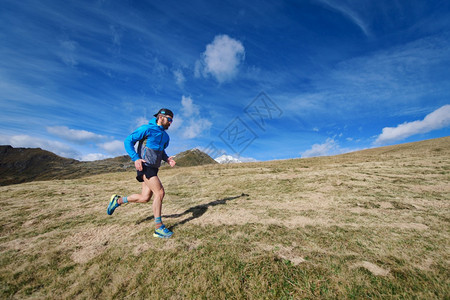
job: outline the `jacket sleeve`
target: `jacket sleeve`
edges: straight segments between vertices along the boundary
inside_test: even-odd
[[[167,141],[164,145],[164,149],[162,155],[162,160],[166,162],[168,162],[168,160],[169,156],[167,154],[165,150],[168,146],[170,141],[170,139],[167,134]]]
[[[166,154],[165,149],[162,154],[162,160],[166,162],[168,162],[168,160],[169,156]]]
[[[140,158],[138,154],[135,150],[134,146],[136,142],[142,140],[148,134],[146,128],[147,130],[146,125],[142,126],[137,129],[126,138],[124,142],[125,149],[129,156],[131,157],[132,161],[137,161],[135,160],[141,159]]]

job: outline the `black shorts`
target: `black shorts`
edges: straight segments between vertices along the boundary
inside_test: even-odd
[[[144,181],[143,176],[144,174],[148,180],[149,179],[154,176],[158,176],[157,175],[159,169],[157,168],[146,166],[143,163],[143,170],[141,171],[137,171],[137,175],[136,178],[139,182],[143,182]]]

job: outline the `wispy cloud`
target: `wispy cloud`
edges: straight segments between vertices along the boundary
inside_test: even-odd
[[[349,5],[345,3],[345,1],[322,0],[317,0],[318,2],[323,4],[332,9],[337,11],[343,15],[359,27],[362,32],[367,36],[371,35],[370,29],[369,31],[369,25],[362,18],[354,9],[354,5]]]
[[[77,59],[76,58],[76,52],[78,45],[78,43],[74,41],[70,40],[63,40],[65,41],[60,41],[60,45],[61,49],[60,50],[59,55],[64,63],[69,66],[73,67],[77,65],[78,63]]]
[[[105,139],[107,137],[102,135],[97,134],[84,130],[79,130],[71,129],[65,126],[54,126],[52,127],[47,127],[47,131],[52,134],[64,140],[80,144],[84,144],[92,142],[98,142]]]
[[[301,114],[306,120],[313,115],[312,126],[321,128],[320,119],[316,116],[332,113],[333,119],[344,120],[348,121],[355,117],[374,117],[374,111],[385,116],[412,115],[421,110],[428,109],[430,103],[428,99],[433,98],[435,103],[445,104],[447,100],[447,87],[450,83],[446,69],[450,64],[449,57],[447,53],[450,46],[449,40],[442,37],[433,36],[416,40],[406,44],[395,46],[342,61],[324,72],[314,74],[311,78],[311,91],[290,98],[285,105],[285,109]]]
[[[261,135],[259,143],[254,143],[249,150],[265,152],[267,157],[275,158],[280,141],[307,140],[301,147],[292,146],[285,156],[297,156],[299,149],[311,148],[309,136],[327,135],[317,144],[330,153],[360,138],[369,145],[384,127],[417,120],[433,110],[448,103],[448,94],[450,61],[448,53],[450,46],[447,12],[440,10],[438,3],[415,0],[407,3],[396,1],[314,0],[303,5],[283,1],[262,3],[212,2],[180,3],[175,7],[166,1],[137,4],[132,0],[113,4],[109,1],[95,1],[88,5],[81,1],[68,1],[63,5],[57,0],[43,2],[4,0],[0,12],[0,76],[0,127],[2,134],[14,136],[21,134],[65,142],[89,159],[117,151],[122,147],[114,140],[121,140],[139,125],[148,123],[148,119],[161,107],[173,108],[176,116],[170,130],[175,134],[170,146],[181,150],[202,143],[201,139],[218,133],[225,127],[229,117],[241,113],[244,106],[263,88],[287,114],[284,119],[289,134],[282,139],[278,135]],[[353,141],[334,138],[336,149],[327,139],[345,125],[352,127]],[[194,77],[211,79],[199,84]],[[87,130],[73,132],[74,128]]]
[[[54,153],[58,155],[63,157],[67,157],[79,159],[81,158],[81,154],[68,145],[57,141],[53,141],[41,138],[34,137],[27,135],[18,135],[8,136],[0,135],[0,144],[5,145],[10,145],[14,147],[36,148],[40,148]]]
[[[239,65],[245,58],[245,49],[241,42],[232,38],[227,35],[219,35],[214,38],[212,43],[207,45],[205,51],[202,55],[202,59],[196,63],[196,74],[198,77],[201,73],[205,76],[212,75],[220,83],[231,80],[237,73]]]
[[[125,154],[124,145],[124,141],[114,140],[112,141],[98,144],[99,147],[104,150],[108,153],[114,155],[118,155]]]
[[[182,115],[188,118],[197,116],[198,114],[199,116],[199,110],[198,106],[194,104],[192,99],[191,97],[187,97],[183,95],[181,101],[182,109],[181,111]]]
[[[183,88],[184,84],[186,80],[186,79],[182,71],[183,70],[178,69],[176,70],[174,70],[173,73],[175,80],[176,84],[181,88]]]
[[[204,117],[200,112],[200,106],[196,105],[191,97],[187,97],[183,95],[181,101],[180,117],[176,117],[173,125],[172,130],[177,131],[181,131],[182,138],[187,139],[192,139],[198,137],[211,128],[212,124],[209,120]]]
[[[362,149],[355,149],[345,148],[341,147],[338,141],[337,141],[334,136],[333,138],[327,138],[325,142],[321,144],[313,144],[311,148],[301,153],[300,154],[302,158],[314,157],[323,156],[336,155],[360,150]]]
[[[212,123],[206,119],[199,119],[197,120],[190,120],[187,122],[187,126],[184,128],[183,137],[187,139],[190,139],[198,137],[198,136],[211,127]]]
[[[149,121],[147,117],[139,117],[135,120],[134,124],[136,128],[149,123]]]
[[[62,157],[71,158],[83,161],[91,161],[104,159],[119,155],[124,155],[125,153],[123,142],[115,140],[110,142],[102,143],[97,145],[99,148],[104,150],[109,154],[99,153],[94,153],[82,154],[69,144],[58,141],[51,140],[46,138],[35,137],[27,135],[13,135],[9,136],[5,135],[0,135],[0,145],[10,145],[17,148],[40,148],[52,152]]]
[[[112,24],[108,27],[110,27],[111,34],[112,38],[111,37],[113,45],[119,47],[121,46],[121,42],[123,34],[123,28],[120,26],[114,25]]]
[[[382,133],[378,136],[374,144],[378,145],[391,143],[400,141],[414,135],[426,133],[435,130],[441,129],[450,126],[450,105],[445,105],[434,111],[426,116],[423,120],[419,120],[411,122],[406,122],[395,127],[386,127],[382,129]]]
[[[334,153],[339,149],[338,145],[334,139],[330,138],[328,138],[324,143],[320,144],[316,144],[312,145],[311,149],[309,149],[301,153],[301,157],[305,157],[303,158],[310,157],[323,156],[330,155]]]
[[[109,158],[110,157],[101,153],[91,153],[89,154],[83,155],[80,160],[83,161],[90,161],[101,160]]]
[[[125,154],[124,146],[123,141],[115,140],[105,142],[105,140],[111,139],[110,137],[103,135],[96,134],[85,130],[79,130],[71,129],[65,126],[55,126],[51,127],[47,127],[47,131],[53,135],[65,141],[81,145],[92,144],[89,146],[97,147],[101,149],[110,155],[121,155]],[[78,157],[82,160],[92,160],[103,159],[109,157],[108,155],[97,153],[82,155],[81,158],[78,154]]]

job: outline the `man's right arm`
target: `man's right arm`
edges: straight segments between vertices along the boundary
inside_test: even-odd
[[[132,161],[136,161],[140,158],[138,154],[135,150],[134,146],[136,142],[141,140],[145,137],[147,133],[146,130],[146,125],[142,126],[137,129],[126,138],[124,142],[125,149],[129,156],[131,157]]]

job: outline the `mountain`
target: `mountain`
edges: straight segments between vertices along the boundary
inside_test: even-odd
[[[177,164],[176,165],[180,167],[195,166],[209,164],[214,164],[218,163],[207,154],[203,152],[198,149],[192,149],[180,153],[174,156],[174,160],[175,160]],[[164,165],[168,165],[166,164],[164,163]]]
[[[85,162],[61,157],[51,152],[37,148],[14,148],[10,146],[0,146],[0,186],[8,185],[40,180],[65,179],[72,179],[87,176],[114,172],[133,171],[135,166],[127,155],[102,160]],[[356,152],[339,155],[338,157],[354,159],[358,157],[370,158],[371,157],[388,157],[402,156],[407,154],[414,155],[417,153],[427,153],[431,156],[446,150],[450,142],[450,137],[443,138],[411,143],[369,149]],[[175,159],[178,167],[195,166],[209,164],[240,162],[239,160],[230,156],[224,155],[215,160],[205,153],[197,149],[192,149],[175,155]]]
[[[242,161],[230,155],[223,155],[215,159],[216,162],[221,164],[238,163],[242,163]]]
[[[123,156],[96,161],[88,162],[83,162],[73,159],[63,158],[51,152],[37,148],[14,148],[11,146],[0,146],[0,186],[28,182],[38,180],[63,179],[68,179],[104,173],[126,171],[134,168],[128,156]]]
[[[37,148],[15,148],[9,146],[0,146],[0,186],[34,181],[39,180],[66,179],[78,178],[86,176],[107,173],[134,170],[134,165],[127,155],[102,160],[92,161],[81,161],[61,157],[51,152]],[[208,155],[197,149],[193,149],[177,154],[175,158],[178,167],[193,166],[218,163]]]

